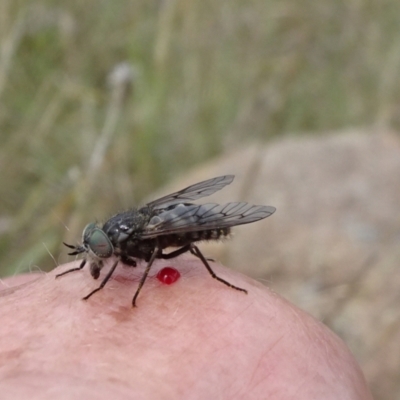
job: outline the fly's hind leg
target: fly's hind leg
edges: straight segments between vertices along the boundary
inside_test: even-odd
[[[243,292],[247,294],[247,290],[238,287],[217,276],[209,265],[207,260],[200,251],[198,247],[191,243],[190,248],[190,252],[201,260],[205,266],[212,277],[222,283],[229,287]]]
[[[187,245],[178,249],[166,254],[162,253],[157,256],[160,258],[165,259],[169,259],[174,258],[189,251],[191,251],[191,245]]]
[[[194,255],[199,258],[200,258],[197,254],[192,251],[192,245],[190,244],[188,245],[186,245],[176,250],[166,254],[164,253],[161,254],[157,257],[164,259],[169,259],[174,258],[189,251]],[[208,261],[215,262],[215,260],[207,257],[206,260]]]

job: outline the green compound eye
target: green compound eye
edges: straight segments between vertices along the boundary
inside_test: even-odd
[[[88,224],[87,224],[83,231],[82,238],[83,242],[87,242],[89,239],[93,230],[97,228],[96,224],[94,223],[90,223]]]
[[[83,232],[83,238],[84,242],[95,255],[101,258],[106,258],[110,257],[113,253],[113,246],[111,242],[105,232],[101,229],[97,227],[95,223],[89,223],[85,228]]]

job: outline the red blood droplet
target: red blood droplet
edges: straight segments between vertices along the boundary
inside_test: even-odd
[[[180,277],[180,275],[179,271],[174,268],[170,267],[165,267],[159,271],[157,275],[157,279],[161,282],[168,285],[175,283]]]

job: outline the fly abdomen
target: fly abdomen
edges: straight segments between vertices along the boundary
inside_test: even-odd
[[[171,234],[159,237],[158,240],[159,243],[162,248],[171,247],[181,247],[191,243],[199,241],[218,240],[224,238],[230,234],[230,228],[215,228],[217,229],[212,229],[201,231],[185,232],[177,234]]]
[[[194,242],[195,241],[199,241],[216,240],[221,239],[229,235],[230,233],[230,228],[219,228],[215,229],[212,229],[203,231],[195,232],[191,232],[187,234],[192,237]]]

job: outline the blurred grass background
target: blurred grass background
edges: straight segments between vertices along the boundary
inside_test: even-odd
[[[138,203],[154,189],[190,167],[252,139],[266,140],[280,135],[313,132],[319,135],[326,131],[351,126],[383,125],[397,128],[399,124],[400,3],[394,0],[366,1],[224,0],[104,1],[30,1],[0,0],[0,256],[1,276],[36,268],[47,270],[69,259],[61,241],[77,242],[86,223]]]

